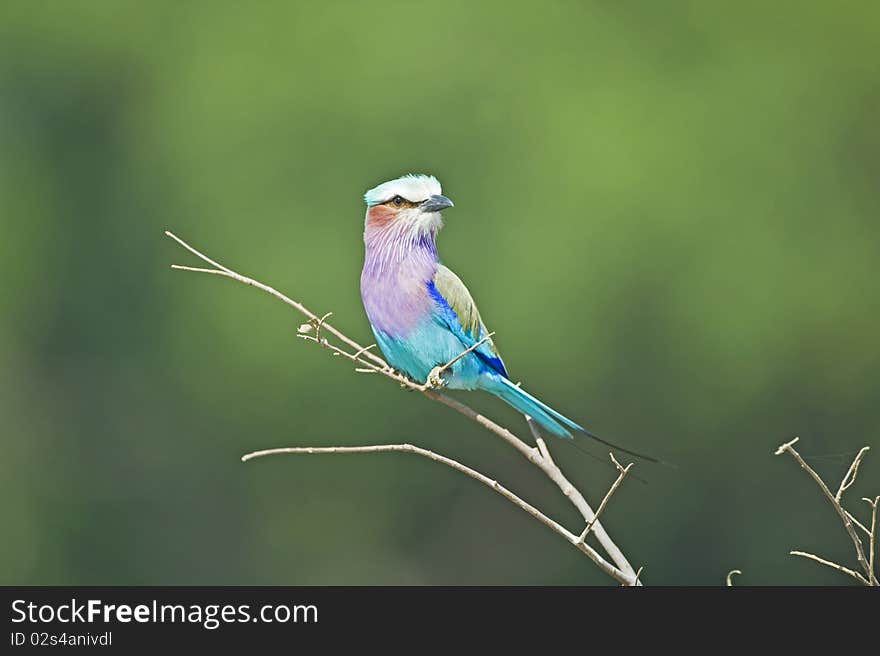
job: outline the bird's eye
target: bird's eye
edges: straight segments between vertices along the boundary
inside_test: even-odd
[[[392,201],[396,206],[400,206],[404,203],[404,199],[400,196],[399,195],[394,197]]]

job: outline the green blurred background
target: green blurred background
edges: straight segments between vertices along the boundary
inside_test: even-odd
[[[468,282],[516,380],[594,431],[679,464],[678,470],[637,465],[648,485],[627,481],[607,509],[606,526],[650,584],[721,584],[728,569],[743,569],[742,584],[846,584],[843,576],[787,554],[798,547],[852,564],[852,547],[828,503],[790,458],[773,458],[774,447],[798,434],[812,465],[836,485],[857,448],[878,443],[880,130],[880,5],[874,3],[541,2],[529,7],[501,1],[476,3],[4,2],[0,14],[0,464],[0,583],[19,584],[613,584],[547,528],[468,478],[415,456],[286,457],[241,464],[243,452],[274,446],[415,442],[486,471],[575,531],[580,519],[555,488],[501,441],[450,411],[348,365],[293,337],[302,318],[260,292],[228,281],[171,271],[170,263],[197,263],[161,233],[167,227],[224,263],[291,294],[359,340],[371,340],[359,297],[364,189],[408,171],[435,173],[456,205],[439,240],[444,260]],[[612,481],[613,471],[556,441],[557,460],[596,503]],[[864,518],[863,496],[880,492],[880,461],[869,453],[849,505]],[[494,398],[470,396],[476,407],[522,431],[521,419]]]

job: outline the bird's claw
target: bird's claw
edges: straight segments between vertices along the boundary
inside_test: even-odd
[[[445,387],[446,383],[442,377],[443,368],[440,366],[436,366],[428,375],[426,383],[426,387],[433,389],[439,389]]]

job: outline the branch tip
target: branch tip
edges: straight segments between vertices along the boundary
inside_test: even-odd
[[[796,443],[799,441],[799,437],[796,437],[790,441],[779,446],[774,453],[774,455],[780,455],[782,454]]]

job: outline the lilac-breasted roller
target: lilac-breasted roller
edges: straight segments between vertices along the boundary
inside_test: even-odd
[[[365,259],[361,277],[361,296],[377,343],[390,365],[423,384],[437,367],[444,365],[485,338],[487,332],[471,294],[456,274],[440,262],[435,238],[443,223],[441,211],[453,207],[452,201],[442,194],[441,185],[433,176],[411,174],[379,185],[366,192]],[[442,383],[450,389],[481,390],[494,394],[556,436],[570,439],[573,432],[585,434],[612,446],[545,404],[512,382],[494,343],[488,339],[444,371]]]

